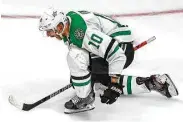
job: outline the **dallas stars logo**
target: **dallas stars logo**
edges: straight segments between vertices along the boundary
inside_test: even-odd
[[[80,40],[84,38],[84,34],[85,35],[83,30],[79,28],[75,30],[74,35],[76,38],[76,39]]]

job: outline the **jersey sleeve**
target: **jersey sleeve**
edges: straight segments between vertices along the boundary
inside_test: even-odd
[[[121,74],[126,61],[126,57],[123,50],[119,47],[118,42],[113,39],[109,36],[96,29],[87,28],[84,39],[83,40],[82,48],[83,48],[94,54],[99,56],[103,58],[108,61],[109,67],[109,73],[110,75],[117,74]]]

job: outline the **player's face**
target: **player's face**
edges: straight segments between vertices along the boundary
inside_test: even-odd
[[[58,39],[58,40],[62,40],[62,37],[59,35],[58,35],[57,31],[53,30],[48,30],[47,32],[46,30],[46,35],[49,37],[54,37]]]
[[[46,35],[49,37],[55,37],[60,40],[62,40],[63,36],[62,37],[63,30],[63,26],[64,25],[60,24],[56,27],[57,28],[53,30],[53,29],[48,30],[46,31]]]
[[[46,35],[49,37],[55,37],[56,36],[56,32],[53,30],[51,29],[46,31]]]
[[[64,30],[64,25],[61,23],[57,25],[56,30],[58,34],[62,34]]]

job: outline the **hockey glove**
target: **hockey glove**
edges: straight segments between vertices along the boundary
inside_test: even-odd
[[[106,90],[104,90],[104,94],[102,95],[100,95],[101,101],[102,103],[111,104],[115,102],[122,93],[122,89],[124,89],[117,83],[110,83],[110,84]]]

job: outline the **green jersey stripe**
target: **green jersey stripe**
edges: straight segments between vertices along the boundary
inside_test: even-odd
[[[77,83],[72,81],[72,85],[75,86],[80,86],[78,87],[82,86],[86,86],[87,85],[92,81],[90,80],[87,81],[82,83]]]
[[[119,31],[114,33],[109,36],[111,37],[122,36],[131,35],[131,31],[129,30],[127,31]]]
[[[128,94],[132,94],[131,84],[132,78],[132,76],[128,76],[127,81],[127,92]]]

